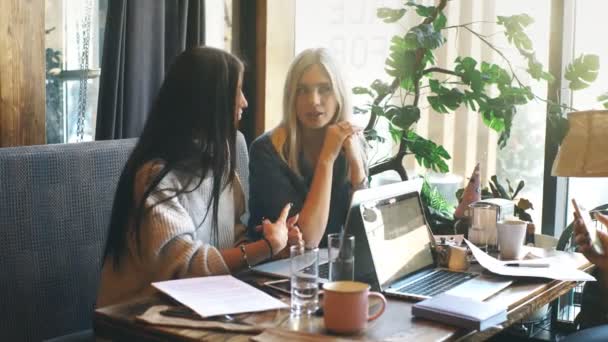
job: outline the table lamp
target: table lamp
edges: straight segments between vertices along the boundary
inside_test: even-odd
[[[552,167],[552,176],[575,177],[608,177],[608,110],[591,110],[587,111],[573,112],[568,114],[569,129],[566,136],[562,142],[555,160]]]

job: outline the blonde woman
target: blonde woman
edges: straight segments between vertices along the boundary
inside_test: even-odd
[[[264,218],[271,219],[278,217],[284,203],[293,203],[292,213],[299,213],[298,224],[305,242],[308,247],[327,244],[324,238],[328,233],[340,232],[346,217],[351,193],[356,189],[367,187],[367,173],[360,128],[353,126],[349,121],[353,111],[349,99],[349,90],[345,85],[336,63],[325,48],[305,50],[298,55],[290,66],[285,83],[283,103],[283,118],[280,124],[254,141],[250,150],[250,211],[249,232],[254,239],[257,233],[254,227],[258,226]]]

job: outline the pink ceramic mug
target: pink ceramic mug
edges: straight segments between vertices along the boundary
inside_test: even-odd
[[[366,328],[366,322],[374,320],[380,316],[384,311],[386,307],[386,300],[383,295],[377,292],[370,292],[370,286],[366,283],[351,281],[337,281],[323,284],[323,288],[324,292],[323,297],[324,322],[327,330],[342,334],[350,334],[359,332]],[[370,317],[368,313],[369,308],[368,297],[378,297],[382,302],[382,307]]]

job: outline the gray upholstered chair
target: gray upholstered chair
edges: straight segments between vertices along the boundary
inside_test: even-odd
[[[241,220],[244,225],[247,226],[249,218],[248,206],[249,194],[249,160],[248,149],[244,135],[240,132],[237,132],[237,136],[235,145],[236,153],[236,165],[235,167],[242,185],[245,198],[245,206],[246,212],[241,216]]]
[[[92,338],[92,331],[81,333],[92,326],[92,315],[97,293],[104,246],[108,231],[112,204],[119,176],[137,139],[6,148],[0,148],[0,252],[0,341],[36,341],[74,333],[68,339]],[[248,199],[248,152],[244,136],[239,132],[237,136],[237,171],[240,175],[245,193]]]
[[[98,286],[101,261],[115,189],[121,172],[136,139],[5,148],[0,148],[0,260],[0,341],[36,341],[91,328],[93,310]]]

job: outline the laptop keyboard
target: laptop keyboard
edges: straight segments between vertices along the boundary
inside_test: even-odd
[[[426,277],[417,280],[397,290],[397,292],[408,294],[412,294],[432,297],[438,294],[449,290],[477,276],[476,274],[461,272],[454,272],[443,270],[437,270],[437,271]]]
[[[329,263],[326,263],[319,265],[319,278],[328,279],[329,277]]]
[[[321,264],[318,267],[318,277],[324,279],[329,279],[329,262]],[[304,272],[308,271],[311,267],[310,266],[303,269]]]

